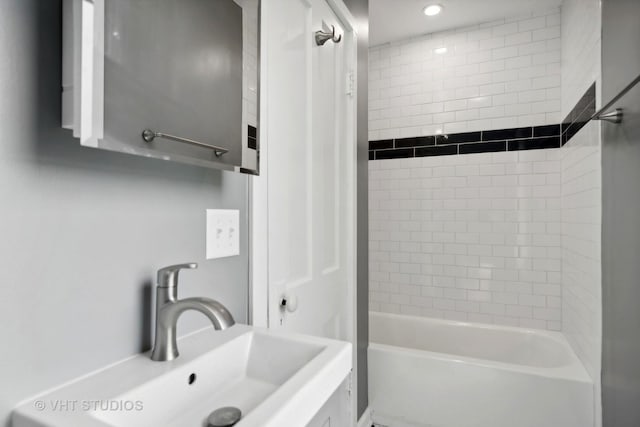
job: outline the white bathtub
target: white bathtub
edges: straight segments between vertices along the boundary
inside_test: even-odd
[[[593,427],[594,401],[593,382],[561,333],[378,313],[370,313],[369,394],[374,423],[392,427]]]

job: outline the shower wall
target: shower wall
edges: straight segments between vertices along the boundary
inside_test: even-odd
[[[370,302],[370,310],[421,316],[521,326],[562,331],[595,382],[595,418],[601,426],[600,387],[602,340],[602,280],[601,259],[602,207],[601,124],[587,120],[601,104],[601,8],[599,0],[563,0],[561,8],[371,48],[369,96]]]
[[[376,47],[370,50],[369,109],[370,165],[370,298],[371,310],[555,330],[562,329],[561,248],[561,163],[560,159],[561,75],[560,9],[554,9]]]
[[[370,308],[374,311],[556,330],[561,329],[560,149],[554,149],[458,155],[370,161],[369,186],[370,222]]]
[[[422,37],[376,47],[370,49],[369,100],[369,140],[374,140],[446,133],[508,128],[560,123],[560,69],[561,53],[559,8],[534,14],[514,17],[456,30],[431,34]]]
[[[600,386],[602,342],[602,179],[602,160],[601,127],[600,122],[590,122],[578,130],[574,137],[563,146],[561,163],[562,173],[562,244],[563,248],[562,309],[563,332],[594,381],[595,387],[595,418],[601,426]],[[601,104],[601,8],[599,0],[564,0],[562,7],[562,114],[567,123],[573,116],[578,123],[585,121]]]

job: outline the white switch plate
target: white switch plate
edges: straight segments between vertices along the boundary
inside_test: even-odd
[[[239,255],[239,233],[239,210],[232,210],[207,209],[206,214],[207,229],[206,230],[206,258],[211,259],[227,257]]]

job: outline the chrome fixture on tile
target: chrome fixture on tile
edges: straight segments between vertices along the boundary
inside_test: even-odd
[[[605,113],[605,112],[639,83],[640,83],[640,75],[639,75],[617,95],[608,103],[594,114],[591,118],[593,120],[599,120],[606,121],[611,123],[618,124],[622,123],[624,112],[622,108],[617,108],[613,111]]]
[[[329,39],[335,43],[339,43],[342,38],[341,34],[336,37],[335,30],[335,26],[332,25],[332,32],[327,32],[320,30],[315,32],[315,41],[318,46],[323,46]]]
[[[219,157],[230,151],[224,148],[209,144],[190,139],[172,135],[159,132],[155,132],[150,129],[145,129],[142,133],[142,137],[145,142],[150,143],[156,138],[161,138],[174,141],[192,145],[204,148],[208,148],[214,150],[215,155]]]
[[[621,124],[624,116],[623,109],[621,108],[616,108],[615,110],[607,113],[602,113],[593,117],[594,120],[598,120],[605,121],[616,124]]]
[[[179,316],[187,310],[193,310],[201,312],[210,319],[215,329],[220,330],[226,329],[234,325],[235,321],[229,311],[221,303],[208,298],[196,297],[179,300],[177,296],[178,286],[178,274],[181,269],[197,269],[197,263],[188,263],[166,267],[159,270],[157,274],[156,303],[156,322],[154,346],[150,358],[155,361],[167,361],[175,359],[179,356],[176,339],[176,327]]]

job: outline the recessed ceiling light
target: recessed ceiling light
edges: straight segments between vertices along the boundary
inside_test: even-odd
[[[443,54],[447,52],[447,47],[440,47],[435,49],[434,48],[434,53],[439,54]]]
[[[434,5],[429,5],[425,7],[423,11],[426,16],[433,16],[437,15],[441,12],[443,8],[441,5],[437,4],[432,4]]]

